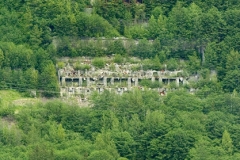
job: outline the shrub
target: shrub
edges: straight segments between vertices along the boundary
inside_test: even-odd
[[[57,64],[58,68],[61,68],[65,67],[65,63],[63,62],[58,62]]]
[[[176,69],[178,69],[178,64],[176,60],[172,58],[168,60],[167,63],[167,67],[166,65],[167,69],[167,70],[174,71]]]
[[[111,71],[115,71],[116,68],[114,64],[110,64],[109,68],[110,70]]]
[[[141,81],[138,83],[142,86],[150,88],[161,88],[162,86],[161,82],[160,84],[159,81],[156,81],[152,82],[152,81],[148,79],[145,79]]]
[[[116,54],[114,57],[113,61],[118,64],[119,64],[123,63],[124,59],[120,54]]]
[[[104,68],[105,64],[105,60],[102,58],[97,57],[99,58],[94,58],[92,62],[93,66],[97,67],[98,68]]]
[[[138,65],[136,66],[132,66],[131,69],[133,71],[139,71],[141,68],[142,67]]]
[[[88,70],[92,67],[90,65],[86,64],[81,64],[77,63],[76,65],[75,63],[74,69],[77,70]]]
[[[161,70],[162,68],[162,67],[159,60],[157,56],[153,59],[145,59],[143,62],[143,70],[152,70],[150,69],[155,70]]]

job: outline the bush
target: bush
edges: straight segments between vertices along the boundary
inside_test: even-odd
[[[111,71],[115,71],[116,68],[114,64],[110,64],[109,68],[110,70]]]
[[[145,27],[140,26],[136,26],[137,25],[133,26],[129,26],[124,29],[124,36],[128,37],[126,38],[141,39],[145,38],[146,34],[147,36],[147,31]]]
[[[65,63],[63,62],[58,62],[57,64],[58,68],[64,68],[65,67]]]
[[[81,64],[77,63],[76,65],[75,63],[74,69],[77,70],[88,70],[92,67],[90,65],[86,64]]]
[[[185,70],[182,71],[184,72],[179,72],[177,73],[177,77],[189,77],[189,73]]]
[[[200,70],[200,72],[201,76],[205,79],[210,77],[210,70],[208,69],[204,69]]]
[[[156,81],[152,82],[152,81],[148,79],[145,79],[140,82],[139,83],[140,85],[145,87],[152,88],[161,88],[162,86],[161,82],[160,84],[159,81]]]
[[[170,88],[178,88],[178,85],[177,87],[176,82],[171,82],[169,85]]]
[[[157,56],[153,59],[145,59],[143,62],[143,70],[152,70],[150,69],[155,70],[161,70],[162,68],[162,67],[159,60]]]
[[[120,64],[124,62],[124,58],[119,54],[116,54],[114,57],[113,61],[118,64]]]
[[[137,65],[139,66],[132,66],[131,69],[133,71],[139,71],[141,68],[141,66]]]
[[[94,58],[92,61],[93,66],[97,67],[98,68],[104,68],[105,64],[105,60],[102,58]]]
[[[168,70],[173,71],[177,69],[178,69],[178,64],[176,60],[176,59],[171,58],[171,60],[170,58],[167,62],[167,67],[166,65],[167,69]]]
[[[4,106],[6,107],[2,107],[0,110],[0,116],[5,117],[11,115],[15,114],[14,113],[14,109],[13,106]]]

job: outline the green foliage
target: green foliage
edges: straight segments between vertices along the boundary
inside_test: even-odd
[[[137,26],[133,25],[133,26],[126,27],[124,31],[124,36],[128,37],[126,38],[138,39],[142,39],[146,37],[147,33],[147,31],[145,27],[143,26]]]
[[[0,47],[2,50],[4,58],[3,65],[5,67],[11,67],[12,69],[16,69],[21,68],[25,70],[26,69],[34,65],[33,56],[33,51],[25,46],[23,45],[15,45],[14,43],[2,42],[0,43]]]
[[[123,58],[120,54],[116,54],[114,57],[113,61],[115,62],[113,63],[122,64],[124,60],[124,56]]]
[[[76,63],[74,67],[75,70],[85,70],[83,71],[88,70],[92,67],[90,65],[86,64],[84,64]]]
[[[235,90],[239,92],[240,91],[239,84],[239,71],[237,70],[229,70],[226,74],[225,78],[223,80],[223,87],[226,91],[231,92],[235,89]]]
[[[217,48],[216,43],[209,43],[206,49],[205,54],[206,61],[205,64],[207,66],[211,69],[215,69],[218,65],[219,66],[218,62],[219,62],[216,50]]]
[[[159,6],[155,7],[152,11],[152,15],[157,18],[158,17],[163,14],[162,8]]]
[[[167,105],[172,106],[172,108],[176,108],[178,110],[182,110],[189,111],[198,110],[198,111],[202,110],[202,107],[201,100],[196,97],[192,95],[188,95],[188,93],[180,91],[179,92],[178,94],[172,94],[168,95],[167,99],[165,99]],[[192,100],[189,100],[190,99]]]
[[[24,75],[25,81],[26,82],[29,89],[36,89],[36,87],[38,84],[38,79],[39,79],[38,75],[38,71],[32,68],[30,68],[26,70]]]
[[[54,65],[50,62],[51,63],[46,63],[41,74],[40,73],[39,81],[42,82],[38,84],[40,84],[39,89],[43,90],[43,95],[47,97],[57,96],[59,95],[58,91],[59,93],[59,88],[58,84],[56,80],[57,79],[56,72]]]
[[[227,154],[232,155],[233,149],[232,140],[229,133],[227,133],[229,132],[225,130],[223,133],[222,142],[222,146],[224,150],[225,150]]]
[[[194,148],[191,149],[189,153],[189,157],[187,158],[196,160],[205,159],[222,159],[227,158],[222,148],[218,146],[214,146],[211,141],[208,137],[201,137],[196,143]],[[219,154],[214,154],[217,153]]]
[[[48,148],[43,144],[38,144],[34,146],[32,150],[29,154],[29,159],[32,160],[50,160],[54,159],[54,154],[52,149]]]
[[[93,15],[89,15],[85,13],[80,12],[75,15],[74,14],[60,15],[54,19],[54,24],[53,22],[54,27],[54,31],[59,35],[70,36],[74,35],[75,36],[77,35],[81,37],[110,37],[117,36],[119,35],[117,31],[105,20],[101,17],[95,14]]]
[[[110,134],[106,132],[106,133],[104,132],[102,133],[97,135],[94,146],[95,146],[95,148],[99,151],[92,152],[89,157],[96,157],[92,159],[96,159],[99,155],[100,157],[102,156],[106,156],[106,159],[116,159],[120,156],[119,155],[113,140],[112,139]],[[104,157],[101,158],[105,159]],[[103,153],[100,152],[105,152]]]
[[[61,69],[65,67],[65,63],[63,62],[58,62],[57,65],[57,67]]]
[[[104,150],[99,150],[101,151],[93,151],[88,158],[90,160],[98,160],[99,159],[110,160],[114,159],[108,152]]]
[[[171,59],[168,60],[166,64],[166,69],[172,71],[179,69],[178,68],[178,64],[176,60],[176,59],[171,58]]]
[[[159,149],[161,149],[164,154],[156,156],[156,158],[171,159],[185,159],[187,155],[189,148],[191,148],[193,146],[194,142],[194,138],[188,133],[180,129],[179,130],[171,131],[167,134],[166,135],[164,139],[164,143],[160,144]],[[171,142],[173,143],[168,143]],[[157,153],[159,153],[158,151]]]
[[[162,97],[156,92],[147,90],[145,91],[134,90],[133,92],[125,93],[121,96],[106,92],[100,95],[94,95],[93,100],[94,107],[90,108],[82,108],[57,101],[53,101],[42,104],[30,104],[26,107],[22,107],[10,106],[12,111],[4,115],[1,113],[0,141],[4,146],[1,147],[1,158],[10,157],[10,159],[18,159],[15,157],[22,157],[30,159],[100,159],[119,159],[123,158],[132,159],[210,159],[218,158],[227,159],[238,156],[240,130],[237,123],[239,111],[238,112],[239,97],[238,93],[234,92],[232,96],[212,94],[205,99],[201,100],[196,95],[192,95],[187,92],[181,91],[169,92],[166,97]]]
[[[0,50],[0,68],[2,66],[4,58],[4,55],[2,50]]]
[[[116,68],[114,64],[112,62],[109,67],[110,71],[115,71]]]
[[[162,69],[162,66],[157,55],[155,57],[151,59],[147,59],[143,60],[142,65],[143,70],[155,70],[160,71],[158,70]]]
[[[229,70],[235,70],[240,68],[240,55],[237,51],[235,52],[236,51],[231,51],[229,55],[228,53],[226,64],[226,69]]]
[[[92,65],[98,68],[103,68],[104,67],[106,62],[105,62],[104,58],[97,57],[92,60]]]
[[[149,58],[147,57],[151,58],[154,57],[153,49],[153,45],[149,43],[146,39],[143,39],[139,41],[138,45],[135,46],[132,51],[134,56],[136,56],[142,58]]]
[[[112,43],[111,41],[110,43],[107,47],[107,54],[110,55],[115,54],[124,55],[126,54],[126,50],[124,46],[122,41],[121,40],[117,40]]]
[[[143,80],[139,82],[139,85],[144,87],[151,88],[161,88],[163,86],[159,81],[155,81],[153,82],[150,80]]]
[[[188,63],[189,67],[188,67],[190,71],[190,72],[194,73],[195,72],[199,70],[200,70],[201,66],[201,63],[196,54],[196,52],[193,52],[195,53],[191,56],[189,56],[189,65]]]
[[[201,78],[196,84],[189,84],[184,88],[177,88],[181,91],[168,91],[167,96],[161,97],[159,93],[151,90],[143,91],[136,89],[120,96],[106,92],[101,95],[95,95],[92,100],[93,108],[80,108],[57,102],[42,104],[37,104],[19,108],[9,102],[20,96],[11,93],[2,91],[0,107],[0,159],[141,159],[191,159],[195,160],[204,159],[239,159],[240,142],[239,117],[240,109],[239,84],[239,49],[240,36],[239,27],[240,5],[238,0],[224,1],[211,0],[207,1],[198,0],[184,1],[159,1],[145,0],[140,3],[119,0],[115,1],[96,0],[94,4],[87,0],[63,1],[56,0],[48,1],[27,1],[5,0],[0,3],[0,89],[6,89],[10,88],[25,92],[29,90],[37,90],[47,97],[58,96],[59,90],[57,80],[55,64],[55,57],[70,56],[68,57],[85,56],[96,57],[115,54],[115,63],[124,63],[123,56],[135,56],[141,58],[143,70],[153,69],[157,70],[164,69],[172,71],[186,68],[192,73],[200,72]],[[139,84],[149,88],[162,87],[158,82],[143,81]],[[104,67],[106,61],[102,58],[93,58],[93,64],[99,68]],[[209,73],[212,69],[216,71],[218,80],[213,79]],[[76,64],[75,69],[86,70],[89,66]],[[82,11],[87,7],[93,7],[93,13],[89,14]],[[183,90],[192,88],[198,88],[194,95]],[[176,87],[175,83],[171,83],[170,88]],[[134,66],[136,71],[142,66]],[[130,39],[119,38],[124,36]],[[188,74],[180,76],[188,77]]]

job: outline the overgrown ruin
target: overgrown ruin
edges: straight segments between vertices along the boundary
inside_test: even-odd
[[[58,77],[60,88],[60,95],[66,97],[80,96],[82,100],[86,100],[89,95],[94,92],[101,93],[105,90],[119,94],[133,90],[135,88],[142,90],[146,89],[150,89],[158,91],[161,96],[165,94],[167,90],[166,86],[173,84],[176,88],[180,85],[186,84],[187,80],[181,76],[182,70],[175,71],[161,70],[143,70],[141,64],[133,64],[127,63],[123,64],[119,64],[111,62],[112,64],[106,63],[104,67],[100,69],[93,66],[90,59],[82,59],[80,63],[82,65],[90,65],[89,69],[74,69],[73,66],[68,63],[62,68],[58,70]],[[156,84],[155,87],[148,88],[140,83],[143,81],[147,81]],[[138,71],[131,69],[135,66],[140,66]]]

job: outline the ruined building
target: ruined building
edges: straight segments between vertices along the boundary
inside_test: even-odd
[[[88,97],[92,92],[96,92],[101,93],[105,90],[116,93],[121,95],[123,92],[127,92],[133,89],[133,88],[137,88],[142,90],[147,89],[140,85],[141,81],[146,80],[150,80],[153,84],[157,82],[163,86],[174,82],[176,87],[187,82],[183,77],[177,76],[183,71],[170,71],[164,70],[160,71],[152,70],[145,71],[141,69],[137,71],[130,70],[134,64],[124,64],[126,65],[113,64],[115,69],[112,71],[107,63],[103,69],[97,69],[93,66],[88,70],[74,70],[69,64],[63,68],[58,70],[58,74],[59,84],[61,89],[60,96],[78,96],[82,98]],[[152,88],[153,90],[157,90],[162,95],[166,90],[166,88],[162,87],[160,88]]]

